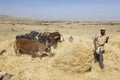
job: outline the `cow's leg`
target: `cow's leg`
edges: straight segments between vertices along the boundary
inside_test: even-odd
[[[51,53],[50,52],[46,52],[47,55],[50,56],[51,56]]]
[[[14,45],[14,50],[16,55],[19,56],[20,56],[20,49],[19,49],[15,46]]]
[[[52,54],[51,52],[44,52],[46,51],[42,52],[42,55],[45,54],[43,55],[50,56],[51,58]]]
[[[15,53],[16,53],[16,47],[17,46],[13,45]]]
[[[16,47],[15,50],[15,54],[18,56],[20,56],[20,52],[21,50]]]
[[[37,55],[41,60],[42,58],[42,54],[39,50],[37,53]]]
[[[18,52],[17,46],[16,48],[16,43],[15,41],[13,45],[16,56]]]
[[[51,49],[51,47],[47,48],[46,49],[43,53],[47,55],[48,56],[52,56]]]
[[[22,51],[23,50],[17,49],[17,51],[16,55],[19,56],[21,55]]]
[[[37,52],[31,52],[32,59],[33,57],[34,59],[37,55]]]
[[[17,55],[17,50],[16,46],[14,46],[14,50],[16,55]]]
[[[58,43],[56,41],[53,45],[53,48],[56,49],[58,45]]]

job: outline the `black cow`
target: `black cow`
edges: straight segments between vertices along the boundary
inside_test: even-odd
[[[32,32],[22,35],[17,35],[16,38],[17,39],[23,38],[31,40],[38,40],[38,35],[39,33],[35,31],[30,31]]]
[[[60,42],[64,41],[64,40],[63,36],[58,32],[43,32],[45,33],[40,33],[38,37],[39,37],[39,42],[45,44],[43,45],[53,46],[55,49],[57,47],[57,43]],[[61,40],[61,36],[63,39],[63,40]]]

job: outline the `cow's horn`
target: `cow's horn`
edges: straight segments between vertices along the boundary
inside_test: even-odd
[[[54,39],[58,38],[60,36],[55,36]]]

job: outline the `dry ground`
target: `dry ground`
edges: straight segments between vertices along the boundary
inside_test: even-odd
[[[6,72],[14,75],[22,80],[120,80],[120,25],[81,25],[78,23],[73,23],[69,24],[63,23],[53,23],[55,24],[47,25],[22,25],[0,24],[0,51],[5,50],[3,49],[8,50],[2,55],[0,55],[0,70],[6,71]],[[57,50],[52,48],[52,51],[55,55],[51,57],[44,57],[41,61],[38,57],[33,59],[30,55],[26,55],[16,56],[13,47],[14,40],[15,40],[15,35],[20,34],[28,33],[33,30],[35,30],[41,32],[48,31],[52,32],[53,31],[58,31],[64,36],[65,40],[64,42],[58,44]],[[104,27],[108,30],[106,34],[110,36],[109,43],[105,45],[105,48],[106,52],[104,55],[104,62],[105,66],[104,70],[100,70],[98,63],[94,63],[93,56],[93,39],[95,35],[99,33],[99,28]],[[73,36],[74,40],[72,43],[68,40],[71,35]],[[91,67],[91,71],[87,71],[90,69]],[[15,79],[13,78],[13,80],[17,80]]]

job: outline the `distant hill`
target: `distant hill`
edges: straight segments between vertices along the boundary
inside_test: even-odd
[[[4,15],[0,15],[0,19],[7,19],[14,18],[12,16]]]
[[[25,18],[20,18],[12,16],[4,15],[0,15],[0,24],[9,24],[16,25],[14,24],[19,24],[23,25],[21,24],[28,25],[47,25],[57,23],[64,23],[68,25],[71,24],[87,25],[120,25],[120,22],[105,21],[44,21],[36,20]]]
[[[11,16],[5,15],[0,15],[0,23],[3,24],[33,24],[37,21],[35,20],[24,18],[19,18]]]
[[[65,21],[45,21],[37,20],[26,18],[20,18],[12,16],[4,15],[0,15],[0,24],[13,24],[13,25],[17,24],[21,24],[22,26],[22,24],[27,25],[48,25],[54,23],[58,23],[63,22]]]

